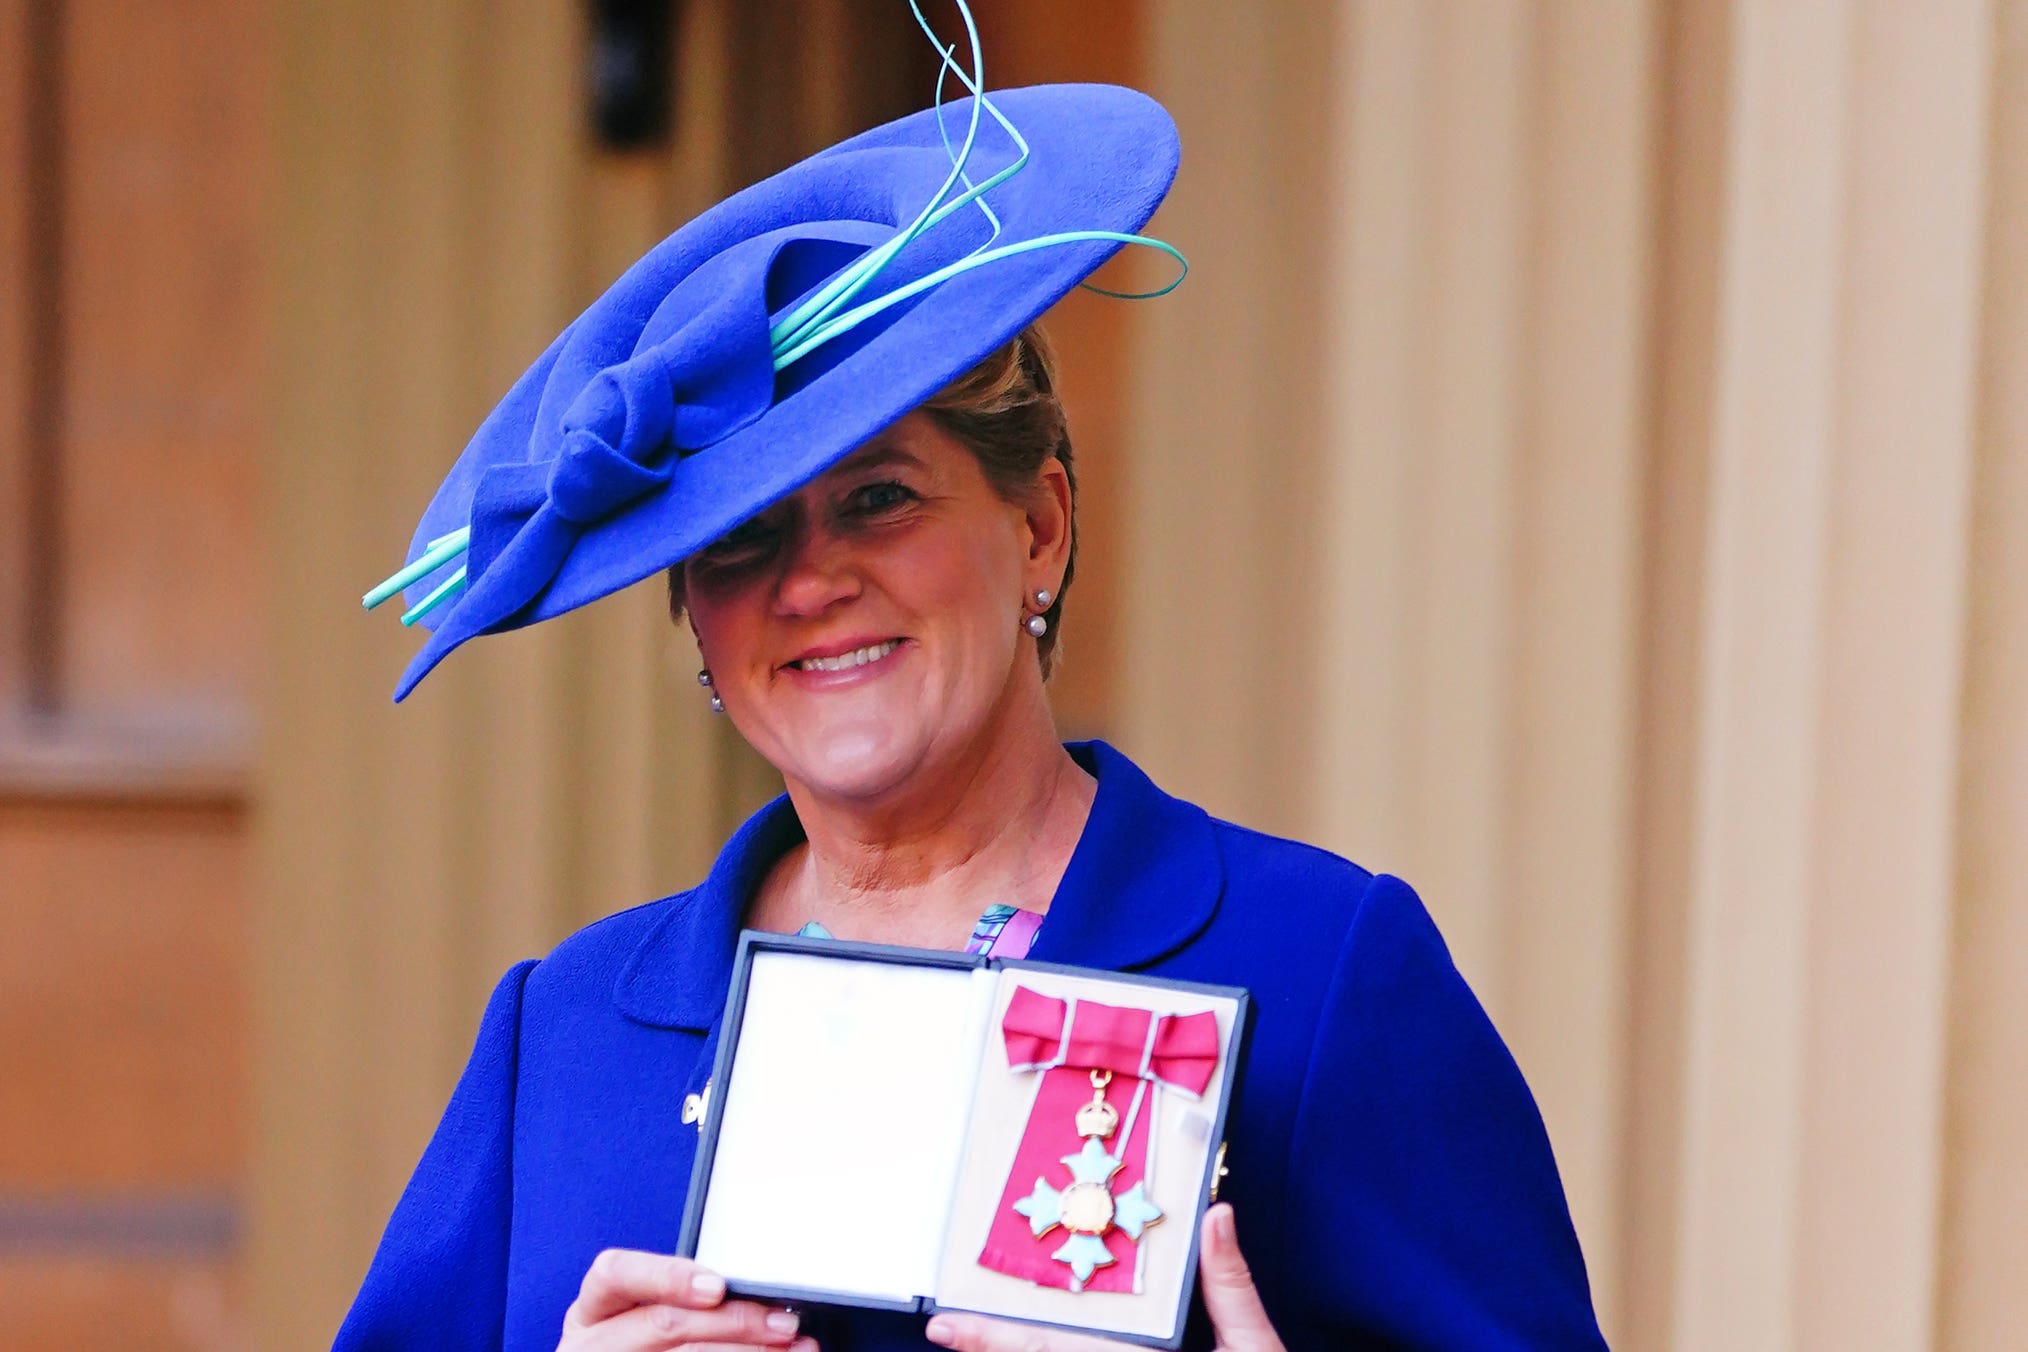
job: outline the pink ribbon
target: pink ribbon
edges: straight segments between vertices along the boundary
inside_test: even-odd
[[[1070,1267],[1051,1256],[1067,1237],[1061,1228],[1038,1237],[1012,1203],[1029,1195],[1039,1177],[1060,1188],[1068,1180],[1062,1157],[1076,1153],[1084,1143],[1075,1128],[1075,1113],[1093,1097],[1092,1070],[1113,1072],[1106,1098],[1119,1114],[1119,1136],[1102,1143],[1123,1162],[1110,1187],[1118,1197],[1143,1180],[1154,1116],[1149,1105],[1130,1111],[1140,1080],[1154,1082],[1200,1098],[1216,1071],[1222,1049],[1214,1012],[1158,1017],[1148,1010],[1047,997],[1026,987],[1017,987],[1001,1021],[1010,1067],[1017,1072],[1038,1071],[1043,1077],[979,1262],[983,1267],[1067,1290],[1074,1280]],[[1082,1289],[1133,1292],[1136,1273],[1134,1240],[1116,1228],[1102,1238],[1114,1261],[1097,1269]]]
[[[1153,1079],[1188,1092],[1193,1097],[1201,1096],[1216,1069],[1220,1052],[1216,1016],[1208,1011],[1185,1016],[1156,1016],[1147,1010],[1077,1000],[1074,1018],[1070,1018],[1071,1002],[1044,996],[1027,987],[1017,987],[1003,1018],[1003,1032],[1010,1066],[1017,1070],[1062,1066],[1080,1070],[1104,1069],[1119,1075]]]

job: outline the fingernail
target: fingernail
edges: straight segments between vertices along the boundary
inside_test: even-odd
[[[714,1301],[723,1297],[726,1292],[726,1286],[723,1278],[713,1272],[699,1271],[692,1274],[690,1285],[692,1293],[701,1298]]]
[[[799,1326],[799,1317],[795,1314],[787,1311],[777,1310],[766,1315],[765,1324],[769,1331],[778,1335],[793,1335]]]
[[[1215,1234],[1221,1245],[1236,1245],[1236,1229],[1233,1212],[1230,1207],[1223,1207],[1214,1211],[1212,1221]]]
[[[952,1346],[955,1338],[955,1330],[948,1320],[938,1317],[929,1322],[926,1329],[926,1337],[932,1342],[942,1346]]]

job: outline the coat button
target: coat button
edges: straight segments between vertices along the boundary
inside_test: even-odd
[[[708,1106],[711,1083],[707,1081],[702,1091],[687,1095],[684,1100],[681,1112],[681,1122],[686,1125],[696,1125],[701,1133],[703,1119]]]

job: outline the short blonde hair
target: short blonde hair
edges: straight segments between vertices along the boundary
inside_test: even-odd
[[[921,408],[946,432],[972,452],[987,479],[1004,501],[1026,505],[1038,490],[1042,468],[1053,458],[1062,464],[1071,491],[1070,546],[1064,574],[1044,615],[1048,628],[1038,640],[1038,655],[1046,678],[1053,669],[1057,655],[1064,600],[1074,576],[1077,550],[1076,513],[1077,486],[1067,421],[1056,388],[1054,355],[1039,324],[1031,324],[1019,335],[926,402]]]

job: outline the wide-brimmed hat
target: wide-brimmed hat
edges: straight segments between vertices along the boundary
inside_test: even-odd
[[[1128,242],[1168,246],[1137,236],[1171,184],[1180,154],[1174,124],[1159,103],[1132,89],[1092,84],[1021,88],[953,101],[853,137],[719,203],[659,243],[555,339],[482,423],[422,516],[403,569],[366,596],[370,606],[406,588],[407,620],[432,631],[395,690],[399,701],[450,651],[471,638],[544,621],[661,572],[810,481],[999,348]]]

